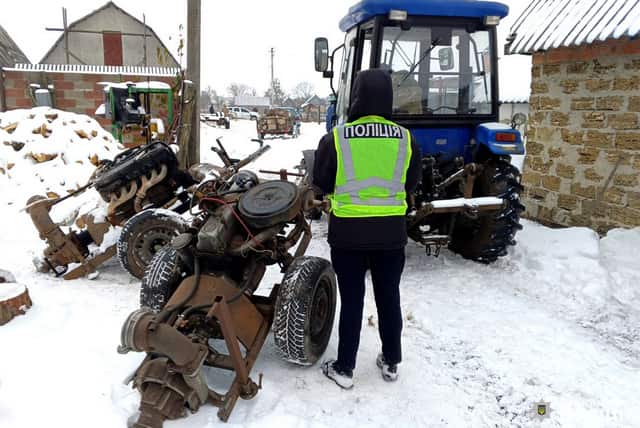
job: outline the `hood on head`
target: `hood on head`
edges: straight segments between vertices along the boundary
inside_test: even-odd
[[[353,84],[352,95],[348,116],[348,121],[351,122],[365,116],[373,115],[380,116],[386,119],[391,119],[393,104],[393,90],[391,77],[388,71],[380,69],[370,69],[358,73]]]

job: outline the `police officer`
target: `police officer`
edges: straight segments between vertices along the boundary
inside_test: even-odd
[[[322,367],[323,373],[344,389],[351,388],[362,324],[365,289],[365,273],[370,269],[377,310],[382,350],[376,361],[385,381],[395,381],[398,376],[398,365],[401,361],[401,339],[402,321],[399,286],[405,260],[404,248],[407,242],[406,224],[407,194],[415,189],[420,178],[421,165],[419,148],[408,130],[390,121],[393,101],[393,91],[390,73],[379,69],[359,72],[354,82],[347,123],[336,127],[319,142],[314,167],[314,184],[324,193],[330,195],[331,209],[328,240],[331,247],[331,259],[337,275],[341,302],[339,325],[338,359],[326,361]]]

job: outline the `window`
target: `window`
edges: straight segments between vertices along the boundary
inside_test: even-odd
[[[353,28],[347,35],[345,41],[345,50],[340,73],[340,86],[336,108],[336,112],[339,124],[346,122],[348,114],[353,73],[353,66],[355,59],[355,45],[357,32],[357,28]]]
[[[361,33],[362,40],[362,55],[361,59],[360,70],[367,70],[370,68],[371,54],[372,45],[373,29],[372,28],[364,30]]]
[[[380,62],[382,67],[390,70],[394,87],[394,115],[475,115],[492,113],[492,72],[491,51],[492,47],[490,33],[485,30],[472,31],[466,28],[431,26],[414,26],[409,29],[393,26],[384,28]]]

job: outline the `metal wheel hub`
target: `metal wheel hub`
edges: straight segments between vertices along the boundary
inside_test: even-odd
[[[168,228],[154,228],[143,233],[135,242],[133,256],[146,264],[148,264],[156,253],[163,247],[171,242],[174,237],[178,235],[175,230]]]

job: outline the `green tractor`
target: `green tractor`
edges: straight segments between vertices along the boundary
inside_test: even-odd
[[[129,82],[121,83],[103,82],[105,98],[105,103],[100,106],[96,112],[96,116],[112,120],[111,134],[128,148],[137,146],[159,140],[164,141],[173,122],[173,108],[174,96],[172,88],[164,82],[152,81],[148,82]],[[166,116],[166,122],[160,116]]]

